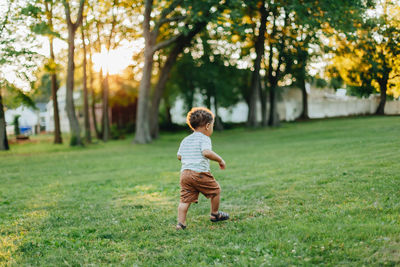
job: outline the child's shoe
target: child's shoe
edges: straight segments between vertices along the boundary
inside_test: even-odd
[[[222,221],[230,219],[229,218],[229,214],[224,212],[218,211],[218,213],[214,214],[215,213],[211,213],[211,217],[213,217],[209,219],[213,222],[215,222]]]
[[[176,227],[176,230],[185,230],[186,228],[186,226],[181,223],[178,223]]]

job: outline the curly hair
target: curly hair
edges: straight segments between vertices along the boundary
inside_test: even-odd
[[[194,130],[199,127],[205,126],[207,123],[211,123],[214,119],[214,114],[208,109],[204,107],[194,107],[188,112],[186,122],[191,129]]]

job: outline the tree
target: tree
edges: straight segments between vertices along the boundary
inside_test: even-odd
[[[81,30],[81,34],[83,50],[83,85],[84,105],[84,120],[85,134],[85,138],[87,143],[91,143],[91,135],[89,117],[89,109],[88,98],[87,77],[87,58],[86,43],[83,24]]]
[[[175,45],[169,53],[167,58],[162,68],[161,69],[152,99],[150,113],[150,122],[151,138],[158,138],[159,133],[158,114],[161,98],[164,92],[167,80],[171,71],[172,67],[176,61],[179,54],[181,54],[185,47],[189,46],[190,43],[194,36],[200,32],[206,26],[207,22],[202,21],[195,24],[188,34],[180,36],[176,41]]]
[[[165,87],[165,83],[172,66],[175,62],[177,57],[185,47],[189,45],[192,38],[204,28],[208,22],[219,17],[220,12],[227,7],[219,1],[197,2],[174,0],[170,1],[167,7],[161,9],[158,18],[153,21],[154,27],[150,28],[151,22],[151,13],[154,7],[152,0],[145,1],[144,13],[143,32],[145,41],[144,58],[144,66],[139,91],[138,108],[137,113],[135,143],[149,143],[152,139],[149,122],[156,126],[158,120],[154,117],[150,120],[149,114],[158,114],[159,103]],[[169,47],[170,45],[174,45],[167,58],[164,67],[161,67],[161,73],[159,77],[159,81],[156,87],[153,100],[154,109],[157,108],[157,112],[149,111],[151,83],[151,79],[154,61],[153,56],[162,49]],[[154,130],[153,135],[158,136],[158,127],[153,127]]]
[[[112,50],[118,48],[123,40],[130,40],[135,32],[136,23],[130,20],[138,14],[133,14],[136,10],[136,1],[120,0],[114,0],[112,1],[97,1],[90,5],[90,13],[92,18],[87,23],[87,37],[89,40],[91,35],[98,37],[90,43],[94,44],[89,48],[95,48],[96,52],[104,54],[108,53]],[[99,73],[100,86],[102,105],[101,131],[99,131],[98,139],[99,137],[105,142],[111,138],[109,115],[110,101],[110,71],[107,66],[103,66]],[[92,111],[94,108],[95,93],[92,90]],[[95,30],[97,34],[93,34]]]
[[[255,51],[256,55],[253,67],[254,69],[252,74],[250,90],[249,107],[248,117],[247,121],[247,125],[253,127],[257,126],[256,105],[259,95],[261,83],[260,73],[261,65],[261,61],[263,57],[265,48],[264,44],[265,40],[266,25],[268,14],[265,1],[264,0],[257,3],[258,12],[260,21],[258,29],[258,33],[254,35],[255,41]]]
[[[271,14],[270,18],[272,21],[272,26],[271,33],[267,40],[269,49],[268,50],[268,63],[265,63],[266,71],[267,72],[265,84],[265,89],[269,89],[269,95],[270,107],[268,123],[269,126],[277,126],[280,124],[279,115],[277,109],[277,93],[278,83],[283,77],[287,68],[288,62],[284,60],[287,53],[286,51],[287,41],[287,29],[289,16],[289,12],[286,8],[275,5],[271,5]],[[263,127],[267,124],[265,110],[264,108],[262,123]],[[266,101],[266,92],[262,92],[263,97],[261,98],[261,103],[263,107],[267,105],[262,103],[264,101]]]
[[[168,7],[163,9],[160,18],[152,30],[150,26],[151,14],[153,7],[153,0],[146,0],[144,10],[143,35],[145,40],[144,63],[141,82],[139,88],[139,93],[137,113],[136,126],[135,142],[140,143],[148,143],[152,140],[149,125],[149,97],[151,85],[151,78],[153,66],[153,57],[156,52],[172,44],[181,34],[175,35],[164,41],[156,41],[160,33],[160,27],[172,20],[165,18],[182,2],[177,0],[171,2]],[[179,21],[184,19],[184,15],[179,17],[174,17],[172,21]]]
[[[397,78],[400,77],[400,73],[397,67],[400,60],[400,22],[397,15],[399,14],[399,8],[393,1],[384,1],[381,6],[383,13],[380,17],[370,17],[364,20],[354,35],[346,38],[341,38],[337,37],[336,44],[336,55],[333,59],[328,71],[332,72],[337,71],[346,84],[360,95],[368,95],[374,92],[380,92],[380,97],[379,104],[375,114],[380,115],[384,115],[384,111],[388,90],[393,96],[396,92],[391,88],[399,88],[400,83]],[[397,9],[397,13],[393,12]]]
[[[31,29],[34,33],[47,36],[49,41],[49,47],[50,57],[48,61],[45,66],[45,68],[50,75],[51,79],[51,96],[53,104],[54,130],[54,144],[62,144],[62,139],[60,127],[60,121],[58,104],[57,95],[58,88],[57,73],[57,66],[53,46],[54,38],[61,36],[54,30],[54,22],[53,24],[55,2],[52,0],[46,0],[44,1],[37,1],[34,3],[29,3],[22,11],[22,13],[35,19],[37,19],[35,23],[31,25]]]
[[[75,112],[75,108],[73,96],[74,82],[74,72],[75,66],[74,62],[75,44],[75,37],[76,31],[79,27],[82,22],[83,16],[83,12],[85,0],[80,0],[79,9],[76,22],[72,22],[70,6],[68,0],[62,0],[65,8],[65,13],[68,30],[68,61],[67,80],[66,103],[66,109],[70,127],[71,133],[70,145],[73,146],[78,145],[82,146],[83,145],[80,134],[80,127]]]
[[[25,104],[34,106],[32,99],[25,94],[22,90],[7,80],[7,77],[3,76],[6,73],[14,72],[15,77],[26,82],[30,82],[29,71],[37,66],[36,62],[34,62],[37,56],[32,50],[32,45],[34,40],[31,34],[26,34],[26,26],[19,15],[21,10],[21,3],[17,1],[8,1],[6,10],[0,10],[0,95],[0,150],[9,150],[9,147],[6,130],[6,125],[4,111],[5,108],[4,103],[6,93],[11,93],[12,95],[8,97],[13,99],[13,101],[19,104]],[[17,41],[20,46],[14,46]]]
[[[365,14],[365,10],[372,5],[371,1],[304,1],[294,0],[290,6],[291,17],[290,32],[289,37],[290,43],[289,47],[291,51],[287,58],[290,63],[291,68],[290,72],[295,80],[295,84],[302,90],[302,104],[303,108],[300,117],[302,119],[308,119],[308,102],[306,88],[306,81],[311,79],[307,71],[307,67],[310,60],[314,57],[319,56],[320,51],[316,51],[316,46],[322,51],[330,50],[321,41],[340,34],[345,35],[350,35],[355,32],[355,27]]]
[[[9,146],[7,137],[6,126],[4,111],[4,108],[2,95],[1,88],[0,89],[0,150],[9,150]]]

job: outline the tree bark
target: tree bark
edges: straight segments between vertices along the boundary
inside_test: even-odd
[[[70,141],[70,145],[73,146],[78,145],[83,146],[82,140],[80,134],[80,128],[78,120],[76,116],[75,110],[75,106],[73,97],[74,83],[74,71],[75,67],[74,60],[74,53],[75,45],[74,47],[75,30],[70,28],[68,31],[69,32],[68,37],[68,66],[67,75],[66,108],[67,114],[69,121],[71,137]]]
[[[172,125],[171,107],[171,106],[169,102],[168,97],[164,97],[166,113],[166,121],[168,125]]]
[[[53,106],[54,128],[54,144],[62,144],[62,139],[60,125],[59,110],[58,106],[57,91],[58,91],[57,78],[56,70],[52,70],[51,77],[51,87]],[[55,58],[53,46],[53,38],[51,35],[49,39],[50,47],[50,57],[53,64],[54,64],[55,60]]]
[[[109,71],[107,68],[105,80],[103,82],[103,95],[102,126],[102,135],[103,133],[102,139],[105,143],[106,142],[111,138],[110,123],[109,116]],[[114,9],[111,9],[112,13],[112,20],[110,32],[108,37],[106,46],[107,50],[107,52],[109,52],[111,48],[112,39],[114,31],[116,20],[116,14],[114,14]],[[116,1],[114,1],[113,4],[116,5]],[[100,41],[100,36],[99,39]]]
[[[218,103],[216,95],[214,97],[215,118],[215,129],[219,131],[222,131],[224,129],[222,120],[219,116],[218,111]]]
[[[267,97],[266,90],[262,88],[261,84],[261,80],[260,78],[260,83],[258,87],[259,87],[259,91],[261,107],[262,123],[261,121],[262,126],[266,126],[268,125],[267,114]]]
[[[167,83],[169,74],[178,56],[183,49],[178,43],[170,53],[164,65],[161,69],[161,72],[157,83],[155,89],[150,110],[150,130],[151,136],[154,140],[159,137],[159,126],[158,119],[159,107],[161,99],[165,89],[166,83]]]
[[[79,9],[78,13],[78,17],[76,23],[72,23],[71,19],[69,3],[65,0],[63,2],[65,9],[67,23],[68,29],[68,65],[67,72],[66,105],[66,109],[69,122],[71,135],[70,144],[72,146],[77,146],[75,145],[84,146],[80,134],[80,128],[78,120],[76,116],[73,96],[74,82],[74,72],[75,66],[74,61],[75,43],[74,45],[75,35],[76,31],[82,21],[83,15],[83,9],[85,0],[81,0]]]
[[[93,125],[96,135],[97,139],[99,139],[101,138],[101,134],[98,128],[96,111],[95,107],[96,101],[96,94],[94,88],[94,80],[92,54],[92,47],[90,44],[89,49],[90,66],[89,70],[90,78],[90,82],[91,102],[91,109]]]
[[[270,108],[268,125],[271,126],[279,126],[280,124],[279,116],[277,110],[276,84],[270,88]]]
[[[89,109],[88,98],[87,77],[87,58],[86,60],[87,53],[86,48],[84,30],[82,26],[81,31],[83,47],[83,84],[84,104],[84,119],[85,135],[85,139],[87,143],[91,143],[91,135],[89,117]]]
[[[143,144],[151,142],[151,138],[149,120],[149,94],[151,86],[151,78],[153,63],[154,48],[155,38],[157,36],[151,33],[150,28],[151,12],[152,8],[153,0],[146,0],[145,5],[143,27],[143,35],[145,40],[144,59],[144,66],[143,70],[142,77],[139,88],[139,94],[137,110],[136,119],[136,126],[135,137],[134,142],[138,143]]]
[[[385,114],[384,110],[385,108],[387,92],[387,88],[388,78],[384,77],[377,82],[379,82],[380,90],[380,100],[376,113],[376,115],[383,115]]]
[[[265,3],[263,0],[259,10],[261,15],[260,20],[259,32],[255,43],[256,57],[254,64],[254,70],[252,74],[251,85],[251,92],[250,96],[248,117],[247,122],[247,126],[253,127],[257,127],[257,112],[256,105],[258,98],[259,89],[260,81],[260,72],[261,62],[264,52],[264,46],[266,27],[266,23],[268,15],[267,11],[265,7]]]
[[[151,137],[148,117],[149,109],[149,93],[151,85],[151,75],[153,63],[153,52],[151,46],[146,45],[144,55],[145,53],[144,65],[142,77],[141,82],[139,88],[139,94],[137,111],[136,124],[136,132],[134,141],[137,143],[143,144],[151,142]]]
[[[300,85],[302,93],[302,108],[303,106],[302,112],[300,116],[300,119],[304,120],[308,120],[309,119],[308,110],[308,95],[306,89],[306,84],[304,75],[301,75],[300,80]],[[305,72],[304,73],[305,75]]]
[[[101,119],[100,134],[99,139],[103,139],[104,127],[104,114],[105,116],[104,109],[104,101],[103,103],[105,90],[104,87],[104,79],[102,67],[99,72],[99,79],[101,95],[100,97],[102,102],[102,108]]]
[[[103,104],[103,141],[106,142],[111,138],[110,128],[109,117],[109,75],[107,71],[107,73],[104,81],[104,85]]]
[[[4,109],[1,92],[1,88],[0,91],[0,150],[9,150],[9,146],[7,137],[6,128],[6,123],[5,118]]]
[[[53,105],[54,133],[54,144],[62,144],[62,139],[60,127],[60,122],[58,105],[57,94],[58,89],[57,78],[55,63],[55,58],[53,44],[54,37],[50,34],[49,38],[50,58],[53,65],[54,69],[51,70],[51,89]],[[47,22],[51,30],[53,30],[53,1],[49,2],[45,2],[45,6],[47,19]]]

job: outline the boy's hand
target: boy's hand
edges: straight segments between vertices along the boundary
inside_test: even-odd
[[[202,151],[203,156],[211,160],[215,161],[219,163],[220,169],[222,169],[222,170],[226,168],[226,166],[225,162],[219,155],[212,151],[207,149]]]
[[[226,164],[224,160],[222,158],[221,161],[219,163],[220,169],[224,170],[226,168]]]

